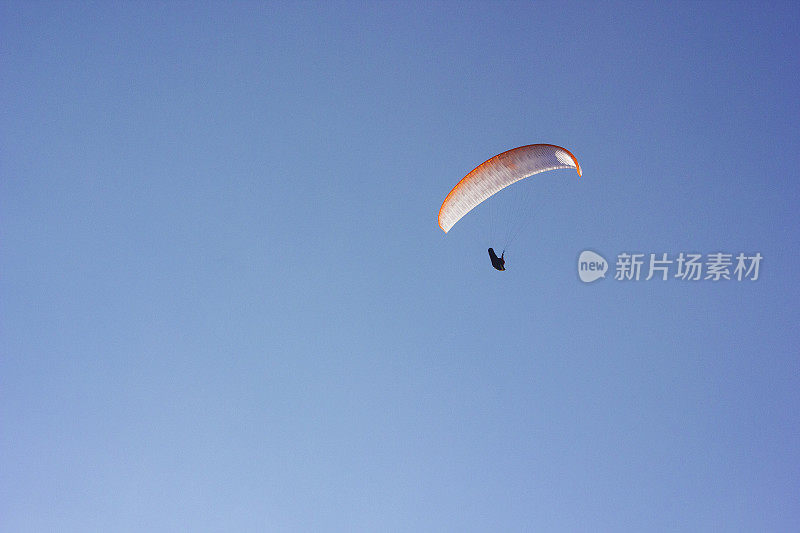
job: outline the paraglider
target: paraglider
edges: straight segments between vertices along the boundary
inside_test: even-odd
[[[495,252],[491,246],[488,250],[492,266],[496,269],[500,271],[504,271],[505,269],[504,251],[498,259]]]
[[[446,233],[462,218],[480,204],[502,190],[523,179],[543,172],[559,169],[575,169],[580,177],[582,170],[575,156],[565,148],[550,144],[533,144],[512,149],[497,155],[480,164],[460,180],[446,196],[439,211],[438,222],[441,229]],[[491,247],[489,253],[493,267],[499,270],[505,270],[504,252],[498,258]]]

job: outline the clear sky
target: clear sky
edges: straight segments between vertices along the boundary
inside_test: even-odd
[[[800,194],[800,9],[796,2],[633,3],[387,3],[3,2],[0,6],[0,128],[0,530],[11,531],[794,531],[800,530],[800,226],[797,211]],[[448,190],[475,165],[499,152],[533,142],[568,146],[584,168],[583,178],[563,169],[533,179],[534,220],[507,255],[507,272],[493,271],[487,255],[486,211],[479,207],[445,235],[437,225],[437,211]],[[588,285],[577,279],[576,257],[588,248],[614,262],[618,253],[762,253],[758,281],[615,281],[612,276]]]

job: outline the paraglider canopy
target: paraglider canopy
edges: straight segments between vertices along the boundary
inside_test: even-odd
[[[462,178],[446,197],[439,211],[438,220],[439,225],[444,232],[448,232],[456,222],[482,202],[503,189],[520,180],[545,171],[572,168],[581,176],[581,168],[575,156],[568,150],[559,146],[548,144],[534,144],[516,148],[497,155],[484,162]]]

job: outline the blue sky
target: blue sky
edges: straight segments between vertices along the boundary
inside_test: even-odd
[[[800,315],[798,311],[800,60],[799,11],[796,3],[353,3],[3,2],[0,8],[2,147],[0,196],[0,528],[9,531],[703,531],[796,531],[800,523]],[[578,157],[585,174],[557,170],[531,180],[533,221],[507,255],[507,272],[493,271],[487,258],[487,211],[479,207],[446,235],[436,225],[437,210],[448,190],[475,165],[503,150],[533,142],[565,145]],[[764,259],[756,282],[579,282],[575,259],[588,248],[613,261],[618,253],[760,252]]]

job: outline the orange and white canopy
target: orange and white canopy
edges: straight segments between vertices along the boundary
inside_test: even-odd
[[[440,209],[438,217],[439,226],[447,233],[457,221],[482,202],[501,190],[520,180],[545,171],[570,168],[576,169],[580,177],[582,173],[581,168],[577,160],[571,152],[564,148],[549,144],[534,144],[516,148],[497,155],[484,162],[462,178],[446,197]]]

